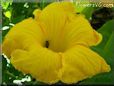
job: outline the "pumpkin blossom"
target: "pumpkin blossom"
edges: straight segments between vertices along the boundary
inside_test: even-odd
[[[84,16],[80,14],[76,14],[72,3],[68,2],[54,2],[46,7],[42,10],[36,9],[33,13],[35,17],[36,18],[29,18],[24,20],[17,24],[9,31],[4,40],[3,45],[3,53],[5,53],[9,58],[14,67],[19,70],[26,74],[30,74],[39,81],[50,84],[57,83],[55,82],[61,81],[68,84],[75,83],[84,79],[89,78],[97,74],[104,72],[108,72],[110,71],[110,67],[102,57],[95,52],[90,49],[89,47],[98,45],[101,41],[102,39],[102,35],[94,30]]]

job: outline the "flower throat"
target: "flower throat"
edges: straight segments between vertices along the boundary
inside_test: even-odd
[[[49,46],[49,41],[45,41],[45,47],[48,48]]]

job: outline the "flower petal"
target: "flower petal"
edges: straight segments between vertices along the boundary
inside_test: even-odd
[[[60,51],[62,47],[62,39],[63,41],[62,36],[63,30],[66,23],[68,17],[67,14],[75,12],[74,11],[74,9],[72,3],[68,2],[64,2],[58,3],[60,2],[55,2],[49,5],[45,8],[44,9],[40,14],[41,15],[38,15],[38,13],[35,14],[37,20],[38,18],[37,16],[39,16],[39,18],[38,22],[40,22],[45,29],[47,34],[47,37],[46,35],[48,42],[49,40],[50,45],[49,48],[55,51]],[[38,12],[37,10],[36,12]]]
[[[49,48],[55,51],[60,51],[62,52],[71,47],[77,44],[81,44],[85,45],[90,46],[96,45],[100,43],[102,39],[102,35],[97,32],[91,27],[89,23],[84,17],[85,16],[75,14],[75,10],[72,3],[68,2],[62,2],[60,3],[56,2],[47,6],[42,12],[38,10],[37,9],[34,13],[35,17],[36,15],[35,19],[39,22],[40,22],[43,28],[45,28],[46,32],[46,37],[50,44]],[[64,45],[62,44],[65,43]]]
[[[44,7],[43,13],[45,11],[49,11],[50,10],[51,11],[56,10],[54,11],[59,11],[70,12],[75,13],[75,9],[73,5],[73,3],[69,2],[54,2],[50,4],[45,8]],[[35,17],[35,19],[38,19],[39,15],[40,17],[41,11],[40,9],[35,9],[35,12],[34,10],[33,14]]]
[[[23,72],[27,74],[29,73],[30,74],[39,81],[50,84],[57,82],[59,80],[58,76],[58,72],[61,67],[61,59],[59,55],[59,54],[53,52],[45,48],[39,47],[40,48],[36,47],[35,47],[33,48],[32,48],[30,52],[22,50],[20,50],[18,49],[13,52],[11,56],[11,63],[16,67],[14,68],[18,69]]]
[[[62,76],[61,80],[65,83],[75,83],[82,80],[87,78],[92,77],[92,76],[102,72],[109,72],[110,70],[109,64],[108,66],[107,64],[103,58],[96,53],[89,49],[89,48],[79,45],[75,46],[74,48],[70,49],[63,54],[63,63]]]
[[[45,39],[44,34],[42,30],[36,21],[31,18],[27,19],[26,19],[21,22],[17,24],[12,28],[11,29],[5,37],[3,44],[3,51],[9,58],[11,54],[15,49],[29,49],[30,47],[30,45],[36,45],[36,46],[40,44],[41,45],[43,45]]]
[[[65,42],[68,48],[73,46],[77,44],[82,44],[87,46],[91,46],[96,45],[100,43],[102,39],[102,35],[94,30],[89,23],[84,17],[85,16],[80,15],[76,15],[73,19],[69,19],[71,20],[67,23],[69,24],[66,24],[64,34],[65,36],[64,41],[65,39],[64,43]]]

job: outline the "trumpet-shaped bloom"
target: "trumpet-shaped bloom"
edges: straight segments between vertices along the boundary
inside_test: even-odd
[[[84,18],[84,16],[79,14],[75,14],[75,10],[71,2],[54,2],[42,10],[43,11],[36,9],[33,14],[34,14],[35,18],[28,18],[17,24],[8,32],[3,43],[3,51],[10,59],[15,68],[27,74],[28,73],[38,80],[50,84],[58,82],[59,80],[65,83],[72,84],[70,83],[75,83],[82,80],[93,76],[99,73],[104,72],[108,72],[110,71],[110,67],[100,55],[93,51],[88,47],[93,46],[94,46],[100,43],[102,39],[102,35],[94,30],[90,25],[88,21]]]

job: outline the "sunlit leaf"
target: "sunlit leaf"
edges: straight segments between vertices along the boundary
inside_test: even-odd
[[[11,17],[11,12],[10,11],[6,11],[5,13],[4,11],[4,15],[8,18],[10,19]]]
[[[13,0],[6,0],[8,1],[4,0],[1,0],[1,3],[0,3],[3,9],[5,10],[9,7],[8,6],[12,4]]]

